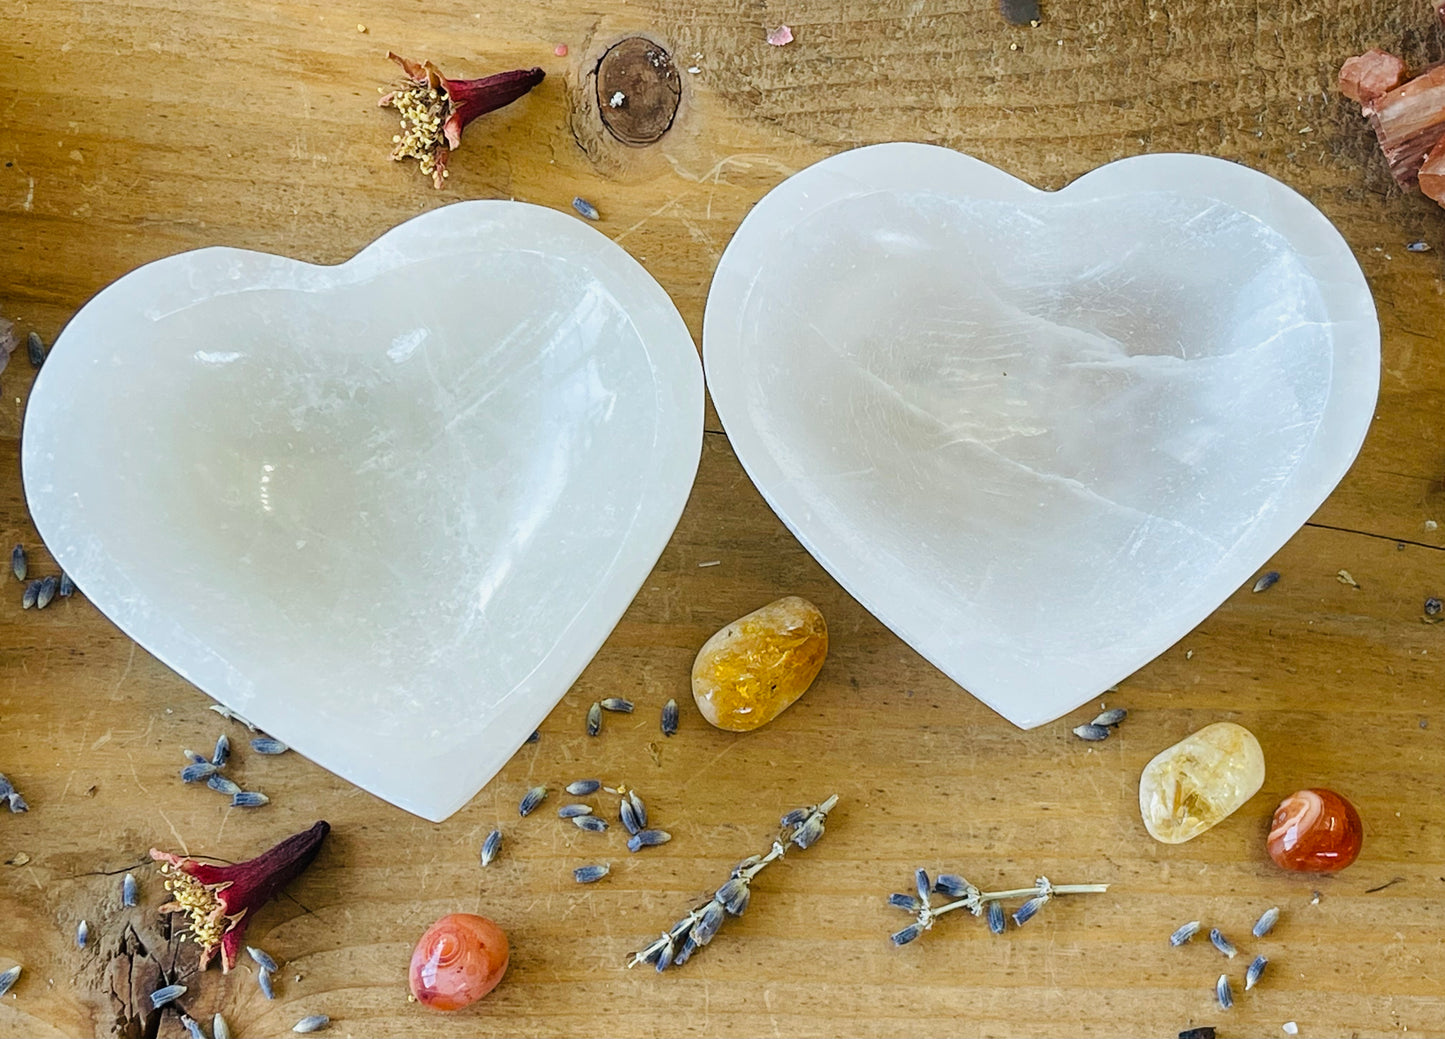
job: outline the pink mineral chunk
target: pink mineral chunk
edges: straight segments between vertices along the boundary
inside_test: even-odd
[[[784,24],[772,30],[767,34],[766,41],[769,45],[780,47],[788,44],[793,41],[793,35],[792,31],[788,25]]]

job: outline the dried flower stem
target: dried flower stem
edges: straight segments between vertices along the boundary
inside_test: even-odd
[[[653,964],[658,972],[685,963],[697,949],[709,943],[728,916],[742,916],[750,901],[750,883],[763,869],[785,856],[789,843],[805,850],[823,835],[826,816],[838,802],[838,795],[832,795],[822,803],[795,810],[782,817],[779,824],[780,831],[767,854],[749,856],[732,869],[727,880],[708,901],[696,907],[649,945],[634,954],[627,965],[629,969],[643,963]]]
[[[982,916],[990,904],[1018,898],[1028,899],[1013,915],[1016,926],[1022,926],[1045,904],[1057,895],[1100,893],[1108,891],[1108,884],[1079,884],[1055,885],[1045,876],[1038,877],[1032,887],[989,892],[980,890],[962,878],[954,875],[941,875],[936,882],[931,882],[926,871],[918,869],[915,874],[917,895],[899,894],[891,896],[889,903],[914,915],[916,922],[891,935],[891,940],[898,946],[910,943],[931,928],[938,917],[960,909],[967,909],[975,916]],[[931,896],[934,891],[956,896],[955,900],[938,905],[931,904]],[[1003,930],[1002,918],[995,909],[990,915],[990,926],[997,934]]]

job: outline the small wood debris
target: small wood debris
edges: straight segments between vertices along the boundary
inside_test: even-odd
[[[1339,582],[1348,586],[1358,589],[1360,586],[1347,569],[1340,569],[1337,573],[1336,577]]]

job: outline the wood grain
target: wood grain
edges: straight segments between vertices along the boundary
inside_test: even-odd
[[[191,980],[190,1012],[224,1011],[239,1035],[282,1035],[305,1013],[330,1013],[335,1035],[1167,1035],[1206,1022],[1225,1035],[1274,1035],[1290,1019],[1307,1035],[1439,1034],[1445,1015],[1445,809],[1441,805],[1445,627],[1421,623],[1422,599],[1445,590],[1445,451],[1442,428],[1445,213],[1394,188],[1358,114],[1332,87],[1341,60],[1374,44],[1398,50],[1413,64],[1442,57],[1441,34],[1426,2],[1119,0],[1046,7],[1038,29],[1007,27],[989,0],[603,0],[547,3],[93,2],[0,0],[0,312],[50,339],[84,300],[127,269],[179,250],[221,242],[335,263],[408,215],[466,197],[513,197],[562,208],[580,194],[602,209],[601,228],[635,254],[673,296],[696,337],[712,267],[747,208],[787,174],[848,146],[905,138],[960,148],[1048,188],[1106,161],[1144,151],[1186,150],[1232,157],[1294,185],[1337,222],[1376,292],[1385,340],[1378,418],[1348,479],[1271,564],[1285,575],[1267,594],[1242,591],[1108,699],[1132,712],[1116,739],[1089,747],[1067,733],[1090,713],[1021,733],[960,691],[872,619],[793,541],[744,476],[711,412],[697,488],[675,536],[612,638],[527,748],[468,807],[440,826],[413,819],[296,757],[238,756],[237,777],[272,794],[266,810],[236,813],[176,779],[181,746],[207,747],[222,727],[204,697],[131,643],[81,598],[23,615],[16,584],[0,609],[0,764],[33,806],[0,825],[0,870],[0,967],[22,961],[26,974],[0,1005],[0,1035],[111,1035],[114,952],[127,932],[166,965],[178,947],[156,928],[159,881],[141,862],[151,845],[240,859],[323,816],[336,828],[315,867],[251,923],[251,937],[284,961],[275,1003],[261,999],[250,969]],[[686,695],[691,656],[717,626],[785,592],[811,597],[828,616],[834,649],[815,688],[773,726],[739,737],[705,727]],[[391,48],[464,76],[541,63],[549,78],[521,103],[472,126],[440,193],[412,168],[387,162],[391,123],[374,106]],[[1204,723],[1239,720],[1260,736],[1270,768],[1262,793],[1207,837],[1173,848],[1149,840],[1137,815],[1136,776],[1151,755]],[[766,848],[779,813],[835,792],[843,796],[824,840],[762,875],[749,913],[676,975],[621,970],[624,958],[720,881],[737,858]],[[977,920],[948,918],[915,945],[893,950],[885,936],[906,920],[883,902],[921,866],[1007,887],[1035,877],[1112,883],[1109,894],[1056,902],[1026,928],[995,940]],[[407,1002],[405,970],[412,943],[437,914],[482,911],[507,928],[515,951],[508,980],[478,1008],[444,1017]],[[655,147],[628,149],[601,131],[588,76],[606,47],[637,32],[666,45],[686,72],[676,124]],[[1331,785],[1356,801],[1368,831],[1361,861],[1335,878],[1285,877],[1264,856],[1266,819],[1278,798],[1304,785]],[[525,786],[584,775],[635,783],[675,841],[642,856],[514,806]],[[17,441],[32,374],[21,353],[0,377],[0,543],[25,542],[40,573],[50,566],[22,503]],[[1272,959],[1266,981],[1225,1013],[1212,1004],[1213,979],[1228,966],[1207,944],[1169,950],[1167,933],[1198,917]],[[631,695],[640,707],[590,741],[581,732],[586,705],[602,692]],[[613,876],[579,889],[568,872],[606,846]],[[509,835],[501,858],[482,872],[477,848],[498,820]],[[656,711],[671,695],[685,705],[681,733],[664,741]],[[1247,941],[1248,925],[1270,903],[1284,910],[1271,939]],[[142,907],[118,908],[119,870],[143,878]],[[786,20],[797,40],[768,48],[765,31]],[[83,953],[71,937],[84,916],[94,937]],[[1039,575],[1039,609],[1051,608],[1047,575]],[[168,1014],[159,1034],[184,1034]]]

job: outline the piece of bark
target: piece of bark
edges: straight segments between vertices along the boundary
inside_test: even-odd
[[[1399,184],[1407,189],[1416,185],[1419,171],[1425,157],[1445,136],[1445,65],[1438,65],[1383,95],[1365,110],[1393,176]]]
[[[1339,85],[1342,92],[1368,110],[1377,99],[1404,83],[1408,77],[1404,60],[1377,47],[1360,55],[1347,59],[1342,66],[1339,75]]]
[[[1428,154],[1418,173],[1418,181],[1421,192],[1445,207],[1445,140],[1441,140]]]

